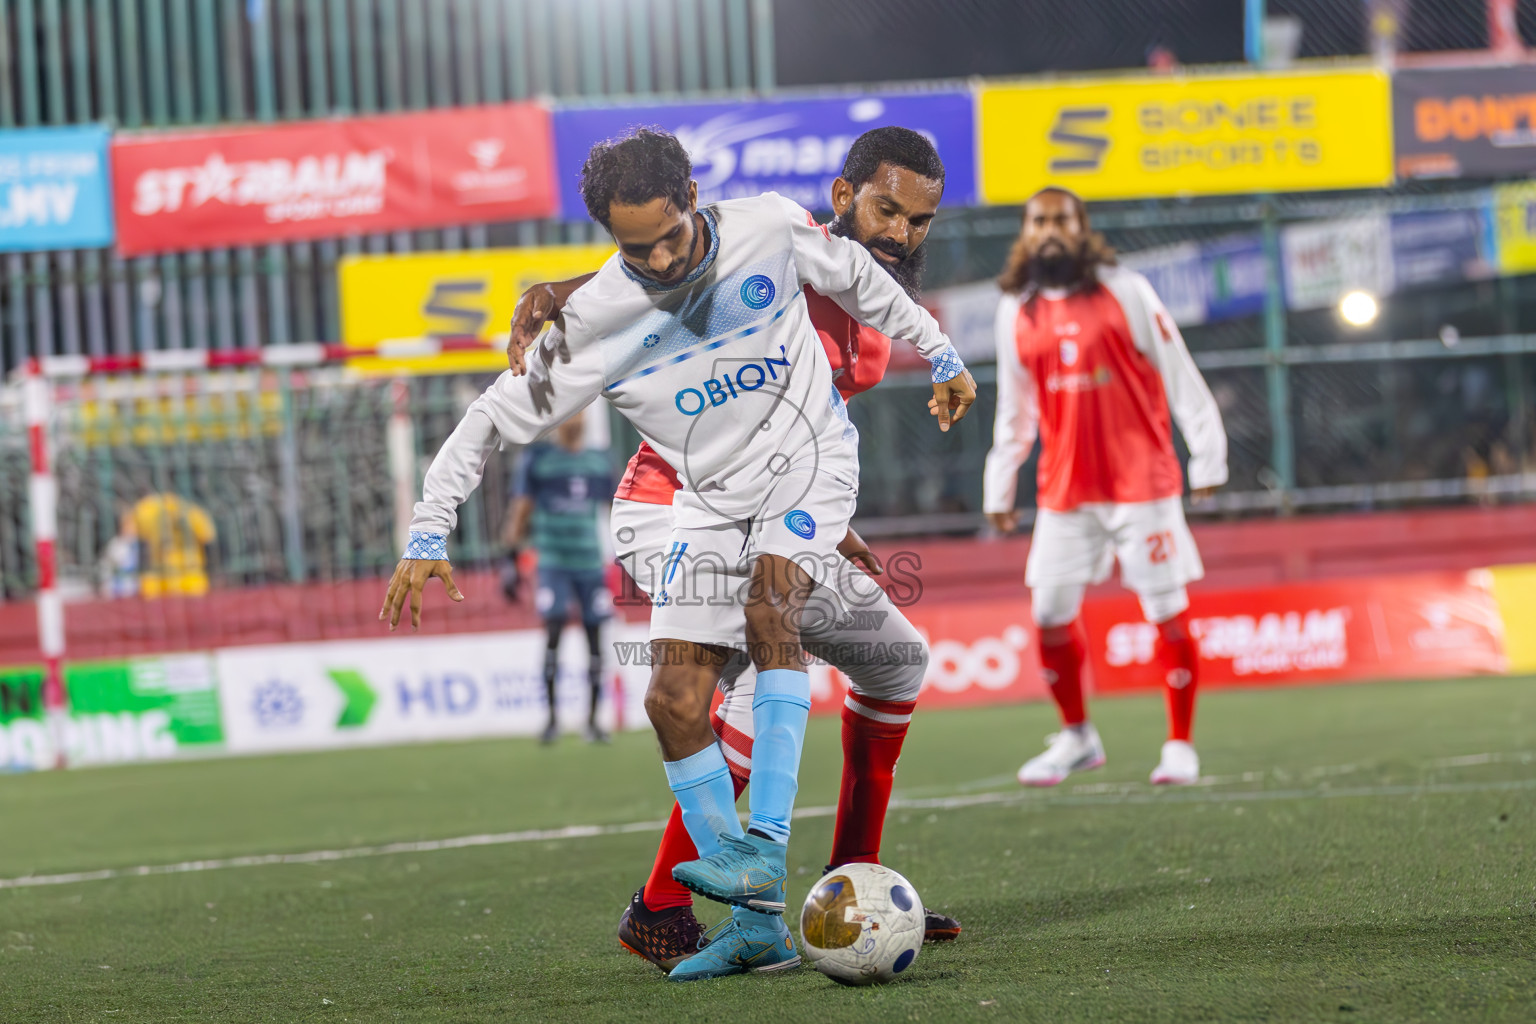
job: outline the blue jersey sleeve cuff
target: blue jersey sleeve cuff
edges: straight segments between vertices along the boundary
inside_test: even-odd
[[[445,535],[413,531],[409,535],[409,540],[403,558],[414,560],[448,560]]]
[[[949,345],[930,361],[931,369],[931,379],[933,383],[941,383],[952,379],[964,372],[966,368],[953,345]]]

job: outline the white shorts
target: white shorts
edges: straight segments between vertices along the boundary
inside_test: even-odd
[[[763,505],[774,512],[735,522],[720,522],[697,495],[679,490],[671,508],[670,535],[661,547],[665,553],[654,571],[647,565],[636,565],[652,589],[651,638],[684,640],[704,644],[743,647],[745,643],[745,613],[753,564],[760,554],[774,554],[794,561],[819,585],[807,602],[829,604],[828,614],[837,614],[843,607],[836,591],[847,568],[836,547],[843,540],[856,503],[856,488],[841,477],[809,467],[785,472],[778,489],[790,497],[781,513],[771,496]],[[634,524],[615,505],[614,533]],[[635,559],[643,563],[653,560],[653,551],[636,551]],[[617,549],[622,554],[643,539],[640,534]]]
[[[831,664],[848,676],[854,693],[884,701],[916,700],[926,672],[930,652],[925,639],[873,579],[839,556],[842,571],[830,588],[836,592],[837,602],[824,601],[821,588],[808,603],[801,625],[801,642],[809,653]],[[610,519],[618,559],[646,595],[654,594],[672,539],[672,506],[615,499]],[[748,659],[738,656],[729,663],[719,685],[727,698],[721,716],[749,737],[755,674]],[[741,650],[745,645],[744,615],[730,644]]]
[[[1203,577],[1203,565],[1183,512],[1182,498],[1172,497],[1156,501],[1124,504],[1086,504],[1067,512],[1039,509],[1026,568],[1026,582],[1029,587],[1082,586],[1103,582],[1109,577],[1114,561],[1119,561],[1123,585],[1141,594],[1178,588]]]

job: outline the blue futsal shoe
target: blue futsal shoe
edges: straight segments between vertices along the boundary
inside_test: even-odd
[[[673,879],[696,893],[711,899],[771,915],[782,915],[785,909],[786,852],[788,845],[749,834],[739,837],[719,836],[722,849],[719,853],[675,866],[672,873]]]
[[[709,933],[702,950],[677,964],[668,974],[668,980],[682,982],[721,977],[747,972],[766,973],[796,968],[801,962],[790,932],[782,918],[739,909]]]

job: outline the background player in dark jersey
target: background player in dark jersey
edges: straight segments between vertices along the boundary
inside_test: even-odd
[[[541,738],[547,744],[558,738],[557,694],[558,647],[572,604],[576,606],[588,639],[590,702],[586,738],[603,743],[609,738],[597,723],[602,673],[601,624],[612,612],[612,599],[605,580],[607,559],[600,533],[599,510],[610,501],[614,490],[608,455],[584,446],[583,415],[579,412],[558,427],[555,444],[534,444],[523,452],[514,483],[514,492],[504,540],[515,551],[530,540],[538,555],[538,585],[534,599],[548,632],[543,674],[550,718]]]

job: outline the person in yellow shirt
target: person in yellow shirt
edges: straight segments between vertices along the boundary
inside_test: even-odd
[[[167,596],[202,596],[210,589],[207,571],[209,547],[217,536],[211,516],[201,506],[172,494],[150,494],[136,503],[125,517],[124,533],[137,539],[140,551],[140,595],[151,599]]]

